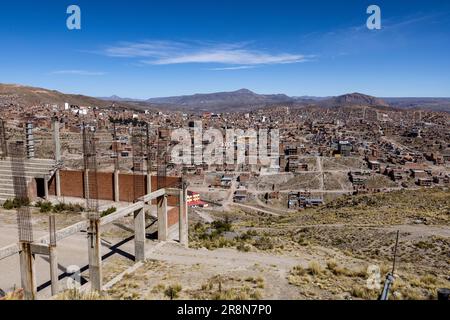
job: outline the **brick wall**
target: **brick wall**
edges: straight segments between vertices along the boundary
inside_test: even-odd
[[[178,223],[179,211],[179,207],[175,207],[168,210],[168,217],[167,219],[168,223],[168,227],[170,227]]]
[[[62,196],[84,198],[83,182],[84,183],[83,171],[74,171],[60,170],[61,194]],[[49,191],[49,195],[56,195],[56,188],[55,181],[54,177],[50,180]]]
[[[62,196],[84,198],[84,173],[80,170],[78,171],[60,170],[61,184],[61,192]],[[147,194],[146,185],[147,176],[142,176],[141,175],[139,185],[143,186],[136,189],[136,196],[134,187],[135,179],[140,179],[131,174],[119,174],[119,187],[120,201],[127,202],[133,202],[134,200]],[[97,175],[99,199],[114,201],[114,173],[98,172]],[[178,186],[180,182],[180,178],[176,177],[167,177],[165,186],[170,187]],[[49,183],[49,195],[56,195],[56,191],[55,178],[53,177]],[[168,196],[168,206],[178,206],[178,196]],[[152,192],[157,190],[157,177],[152,175]]]
[[[99,172],[97,173],[98,193],[98,198],[102,200],[107,200],[114,201],[114,174],[112,173],[107,173]]]
[[[119,174],[119,189],[120,201],[129,202],[134,202],[134,200],[145,195],[146,193],[146,176],[140,176],[135,178],[141,181],[136,180],[140,187],[136,189],[136,196],[135,193],[135,189],[134,187],[135,179],[134,175],[130,174]]]

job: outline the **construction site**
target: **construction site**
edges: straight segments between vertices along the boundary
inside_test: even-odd
[[[0,212],[0,298],[35,299],[221,299],[259,300],[264,299],[436,299],[448,296],[450,237],[448,225],[449,191],[445,188],[405,191],[398,190],[374,195],[341,195],[327,201],[287,185],[289,204],[296,205],[318,201],[305,209],[286,208],[264,192],[279,182],[281,190],[287,178],[280,176],[265,176],[255,182],[243,173],[225,175],[217,183],[188,172],[189,168],[175,168],[170,162],[170,142],[166,130],[145,123],[125,124],[115,121],[100,129],[98,124],[80,121],[77,131],[60,130],[61,120],[53,116],[50,128],[36,126],[37,120],[31,117],[23,124],[0,122],[0,202],[4,205]],[[316,157],[309,162],[320,169],[318,195],[323,194],[325,175],[321,163],[330,168],[330,159]],[[244,189],[260,195],[250,199]],[[331,167],[326,173],[334,174],[336,170]]]
[[[100,292],[111,285],[111,281],[119,281],[123,274],[104,273],[103,260],[115,255],[124,256],[135,264],[143,263],[148,257],[148,251],[157,243],[172,241],[186,247],[188,243],[187,183],[180,177],[166,177],[165,142],[157,139],[157,154],[151,154],[149,128],[138,126],[132,129],[131,135],[133,152],[132,167],[125,174],[120,172],[119,155],[114,156],[114,170],[99,172],[98,167],[96,125],[80,123],[80,144],[82,151],[82,167],[78,170],[62,170],[65,161],[61,158],[60,121],[55,117],[52,121],[52,131],[53,159],[36,158],[33,120],[27,121],[23,136],[16,139],[7,136],[6,124],[0,120],[1,151],[0,156],[0,201],[6,209],[9,205],[16,211],[15,232],[5,232],[0,241],[0,258],[1,266],[0,288],[11,290],[19,289],[25,300],[54,297],[65,290],[76,288],[82,291]],[[125,239],[114,238],[119,243],[111,243],[101,236],[114,228],[132,231],[132,236]],[[41,213],[47,213],[44,220],[33,213],[33,207],[39,208]],[[116,134],[114,126],[109,143],[114,146]],[[54,212],[72,212],[71,218]],[[156,175],[152,171],[152,161],[156,161]],[[45,261],[45,266],[38,260],[38,255]],[[123,251],[120,246],[126,247],[129,252]],[[109,283],[104,282],[109,278]]]

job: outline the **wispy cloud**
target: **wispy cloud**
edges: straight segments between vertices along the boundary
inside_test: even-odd
[[[56,71],[51,72],[51,74],[58,75],[73,75],[92,76],[99,76],[107,74],[103,72],[98,72],[83,70],[58,70]]]
[[[448,19],[448,13],[431,13],[427,14],[417,14],[404,17],[392,17],[386,18],[382,15],[382,30],[370,30],[366,27],[365,20],[362,24],[337,29],[322,33],[316,32],[304,35],[299,40],[300,45],[308,46],[312,50],[319,53],[322,58],[330,58],[335,59],[341,57],[347,57],[353,55],[359,55],[367,53],[386,52],[397,50],[400,48],[410,46],[418,32],[426,32],[425,24],[437,23],[444,18]],[[419,40],[424,36],[416,38]]]
[[[255,66],[250,66],[242,65],[244,66],[227,67],[211,68],[207,70],[218,71],[234,70],[238,70],[251,69],[257,67]]]
[[[216,68],[213,70],[234,70],[250,68],[255,66],[279,64],[288,64],[299,63],[307,61],[311,56],[295,53],[274,53],[250,48],[248,43],[241,43],[221,44],[206,42],[185,42],[163,41],[145,41],[136,43],[126,42],[106,48],[102,53],[110,57],[129,58],[137,58],[142,63],[150,65],[194,64],[210,64],[229,65],[232,67]]]

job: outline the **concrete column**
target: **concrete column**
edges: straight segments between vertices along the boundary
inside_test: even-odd
[[[53,136],[54,146],[55,162],[56,160],[58,166],[60,165],[61,159],[61,154],[60,133],[60,125],[59,121],[57,117],[53,117]],[[55,177],[56,195],[58,198],[61,197],[61,190],[60,175],[59,168],[58,168],[55,173]]]
[[[102,260],[101,253],[100,232],[99,228],[100,224],[100,219],[93,217],[89,218],[88,239],[88,245],[89,267],[89,274],[91,285],[91,290],[100,292],[102,288]]]
[[[147,169],[147,179],[146,186],[147,190],[146,194],[150,194],[152,191],[152,187],[151,178],[152,178],[150,169],[148,167]],[[153,200],[147,201],[149,202],[144,203],[144,212],[146,212],[149,216],[151,215],[152,201]],[[148,166],[148,163],[147,164]]]
[[[134,219],[135,237],[134,242],[135,240],[135,261],[144,261],[145,259],[145,243],[146,239],[145,218],[145,213],[144,208],[142,208],[134,212]]]
[[[56,248],[55,246],[50,246],[49,249],[50,270],[51,284],[51,292],[52,296],[54,296],[58,294],[59,289],[58,268],[58,264]]]
[[[59,121],[57,117],[54,117],[53,120],[53,134],[54,146],[55,160],[58,162],[62,161],[61,160],[61,153],[60,134],[60,126]]]
[[[179,201],[179,240],[180,244],[187,247],[188,245],[187,222],[186,224],[187,218],[187,201],[186,203],[187,197],[187,191],[184,187],[180,190]]]
[[[89,171],[90,170],[86,169],[84,171],[84,195],[85,199],[89,199]]]
[[[21,248],[20,255],[20,261],[21,281],[22,287],[24,291],[24,300],[35,300],[37,297],[37,291],[35,273],[35,256],[32,254],[31,245],[32,244],[23,242],[19,244]]]
[[[61,186],[60,173],[59,168],[55,173],[55,183],[56,191],[56,195],[58,198],[61,197]]]
[[[49,180],[47,176],[45,176],[44,179],[44,196],[45,200],[48,200],[49,196],[49,190],[48,186]]]
[[[147,190],[147,194],[150,194],[152,191],[152,186],[151,179],[152,181],[152,176],[150,172],[148,172],[147,175],[147,187],[146,185]]]
[[[120,202],[119,179],[119,175],[120,171],[119,170],[115,170],[114,173],[114,201],[116,202]]]
[[[147,163],[146,161],[147,169],[147,194],[150,194],[152,191],[152,179],[151,181],[152,175],[151,161],[150,142],[150,135],[149,126],[147,123],[146,132],[147,130],[146,135],[147,139],[146,143],[147,155]]]
[[[168,237],[168,231],[167,210],[167,195],[166,195],[159,197],[157,200],[157,206],[158,228],[158,240],[161,241],[167,241]]]

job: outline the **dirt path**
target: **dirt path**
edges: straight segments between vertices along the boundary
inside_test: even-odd
[[[194,210],[195,213],[199,216],[207,223],[212,223],[215,219],[213,218],[207,213],[203,211],[198,210]]]
[[[172,266],[191,266],[198,266],[202,268],[202,273],[196,276],[201,277],[214,274],[240,276],[243,277],[254,276],[252,277],[261,276],[265,279],[264,299],[294,299],[299,298],[298,288],[289,284],[287,277],[290,271],[294,266],[301,265],[306,267],[312,258],[306,254],[301,257],[284,256],[262,253],[256,253],[252,252],[248,253],[239,252],[234,249],[220,249],[212,251],[204,249],[187,249],[174,243],[168,243],[152,252],[147,258],[165,262]],[[208,279],[197,279],[200,283]],[[192,272],[190,276],[195,275]]]
[[[237,206],[246,209],[248,209],[256,211],[267,214],[275,216],[279,216],[281,215],[272,211],[267,210],[252,206],[239,203],[235,203],[232,205]]]

